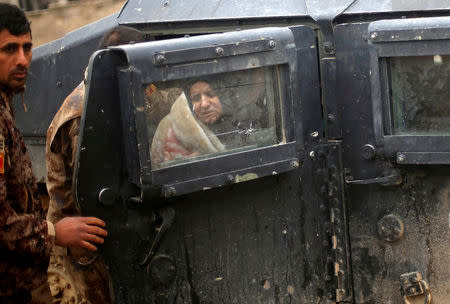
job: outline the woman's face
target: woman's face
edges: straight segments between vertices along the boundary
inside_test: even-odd
[[[207,82],[201,81],[196,81],[191,87],[189,92],[191,101],[193,105],[193,109],[195,113],[201,121],[207,124],[211,124],[215,122],[222,116],[223,112],[222,105],[218,97],[215,92]]]

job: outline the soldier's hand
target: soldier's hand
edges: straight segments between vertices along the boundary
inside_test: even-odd
[[[96,252],[97,248],[94,243],[103,245],[104,239],[107,235],[107,231],[101,227],[105,227],[105,223],[100,219],[93,217],[66,217],[54,224],[55,230],[55,244],[64,247],[82,247]]]

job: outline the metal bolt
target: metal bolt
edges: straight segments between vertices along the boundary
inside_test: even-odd
[[[339,276],[343,276],[344,275],[344,271],[343,270],[339,270],[338,273]]]
[[[232,176],[231,174],[227,176],[227,181],[230,183],[234,182],[235,178],[234,180],[233,174]]]
[[[373,40],[378,40],[379,38],[379,36],[377,32],[373,32],[370,34],[370,38]]]
[[[415,293],[416,291],[417,290],[413,287],[411,287],[410,290],[411,293]]]
[[[378,221],[377,226],[379,236],[386,241],[391,242],[397,241],[397,240],[401,239],[404,233],[404,228],[402,220],[397,216],[393,214],[386,215]]]
[[[166,195],[168,197],[175,196],[177,192],[175,188],[171,187],[168,190],[167,188]]]
[[[224,53],[224,52],[223,48],[219,47],[218,46],[215,50],[216,55],[217,57],[221,57]]]
[[[56,86],[58,87],[62,87],[62,82],[61,81],[57,81]]]
[[[327,115],[327,117],[328,121],[332,123],[333,122],[334,122],[336,118],[334,114],[330,113]]]
[[[299,166],[299,162],[297,161],[292,161],[291,163],[291,167],[296,168],[300,167]]]
[[[315,152],[314,151],[310,151],[309,155],[312,159],[313,158],[315,157]]]
[[[166,7],[170,4],[169,3],[168,1],[164,1],[163,4],[164,7]]]
[[[361,153],[363,158],[367,160],[369,160],[373,159],[376,155],[376,150],[374,146],[370,144],[365,144],[365,145],[361,147]]]
[[[274,40],[270,40],[269,42],[269,46],[272,50],[273,49],[276,47],[276,42]]]
[[[314,131],[310,133],[310,136],[313,138],[317,138],[319,136],[319,132],[318,131]]]
[[[402,163],[406,161],[406,156],[403,154],[398,154],[397,157],[397,161],[398,163]]]
[[[159,53],[156,57],[156,64],[161,65],[165,63],[165,59],[164,55],[160,54]]]
[[[342,252],[342,247],[338,247],[337,250],[337,252],[340,252],[338,253]]]
[[[328,54],[332,53],[334,50],[334,48],[331,42],[325,42],[324,45],[324,52]]]
[[[345,295],[345,293],[346,293],[344,289],[337,289],[337,292],[341,295]]]

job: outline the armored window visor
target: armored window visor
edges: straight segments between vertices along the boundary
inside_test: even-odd
[[[371,23],[368,30],[371,59],[371,82],[375,140],[379,148],[383,148],[386,156],[395,158],[398,164],[450,164],[450,25],[450,17],[445,17],[379,21]]]
[[[107,176],[111,181],[102,188],[103,200],[114,200],[114,190],[107,191],[113,183],[116,189],[124,189],[126,183],[136,185],[141,194],[134,194],[133,201],[150,201],[160,197],[169,197],[245,181],[294,169],[299,166],[299,150],[302,146],[302,130],[296,125],[298,110],[294,111],[293,103],[299,94],[296,49],[292,31],[287,28],[267,28],[261,29],[160,41],[117,47],[98,53],[91,59],[89,92],[87,98],[80,150],[80,165],[90,149],[86,144],[91,140],[90,145],[100,153],[109,154],[105,157],[120,163],[115,167],[111,163],[105,164],[118,178]],[[90,132],[103,143],[105,134],[117,145],[104,142],[102,146],[97,146]],[[105,111],[114,115],[102,122],[97,119],[104,116]],[[115,67],[102,67],[116,57]],[[105,105],[108,98],[115,104],[114,108]],[[120,194],[121,198],[134,192],[131,188],[128,194]],[[99,92],[101,87],[111,92]],[[106,128],[105,122],[112,124]],[[100,167],[97,162],[92,167]],[[97,72],[103,69],[105,73]]]

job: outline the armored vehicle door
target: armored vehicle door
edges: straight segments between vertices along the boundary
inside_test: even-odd
[[[101,251],[111,273],[117,303],[324,303],[329,300],[348,301],[352,298],[343,201],[341,159],[341,144],[324,142],[324,136],[315,32],[307,26],[289,28],[267,28],[159,41],[113,48],[97,52],[91,57],[75,177],[77,198],[85,214],[100,216],[107,222],[109,235]]]
[[[449,212],[450,166],[450,17],[445,17],[429,18],[397,19],[362,23],[344,24],[337,26],[335,33],[339,97],[343,120],[344,165],[346,169],[347,202],[355,297],[355,303],[431,303],[447,303],[450,298]]]

